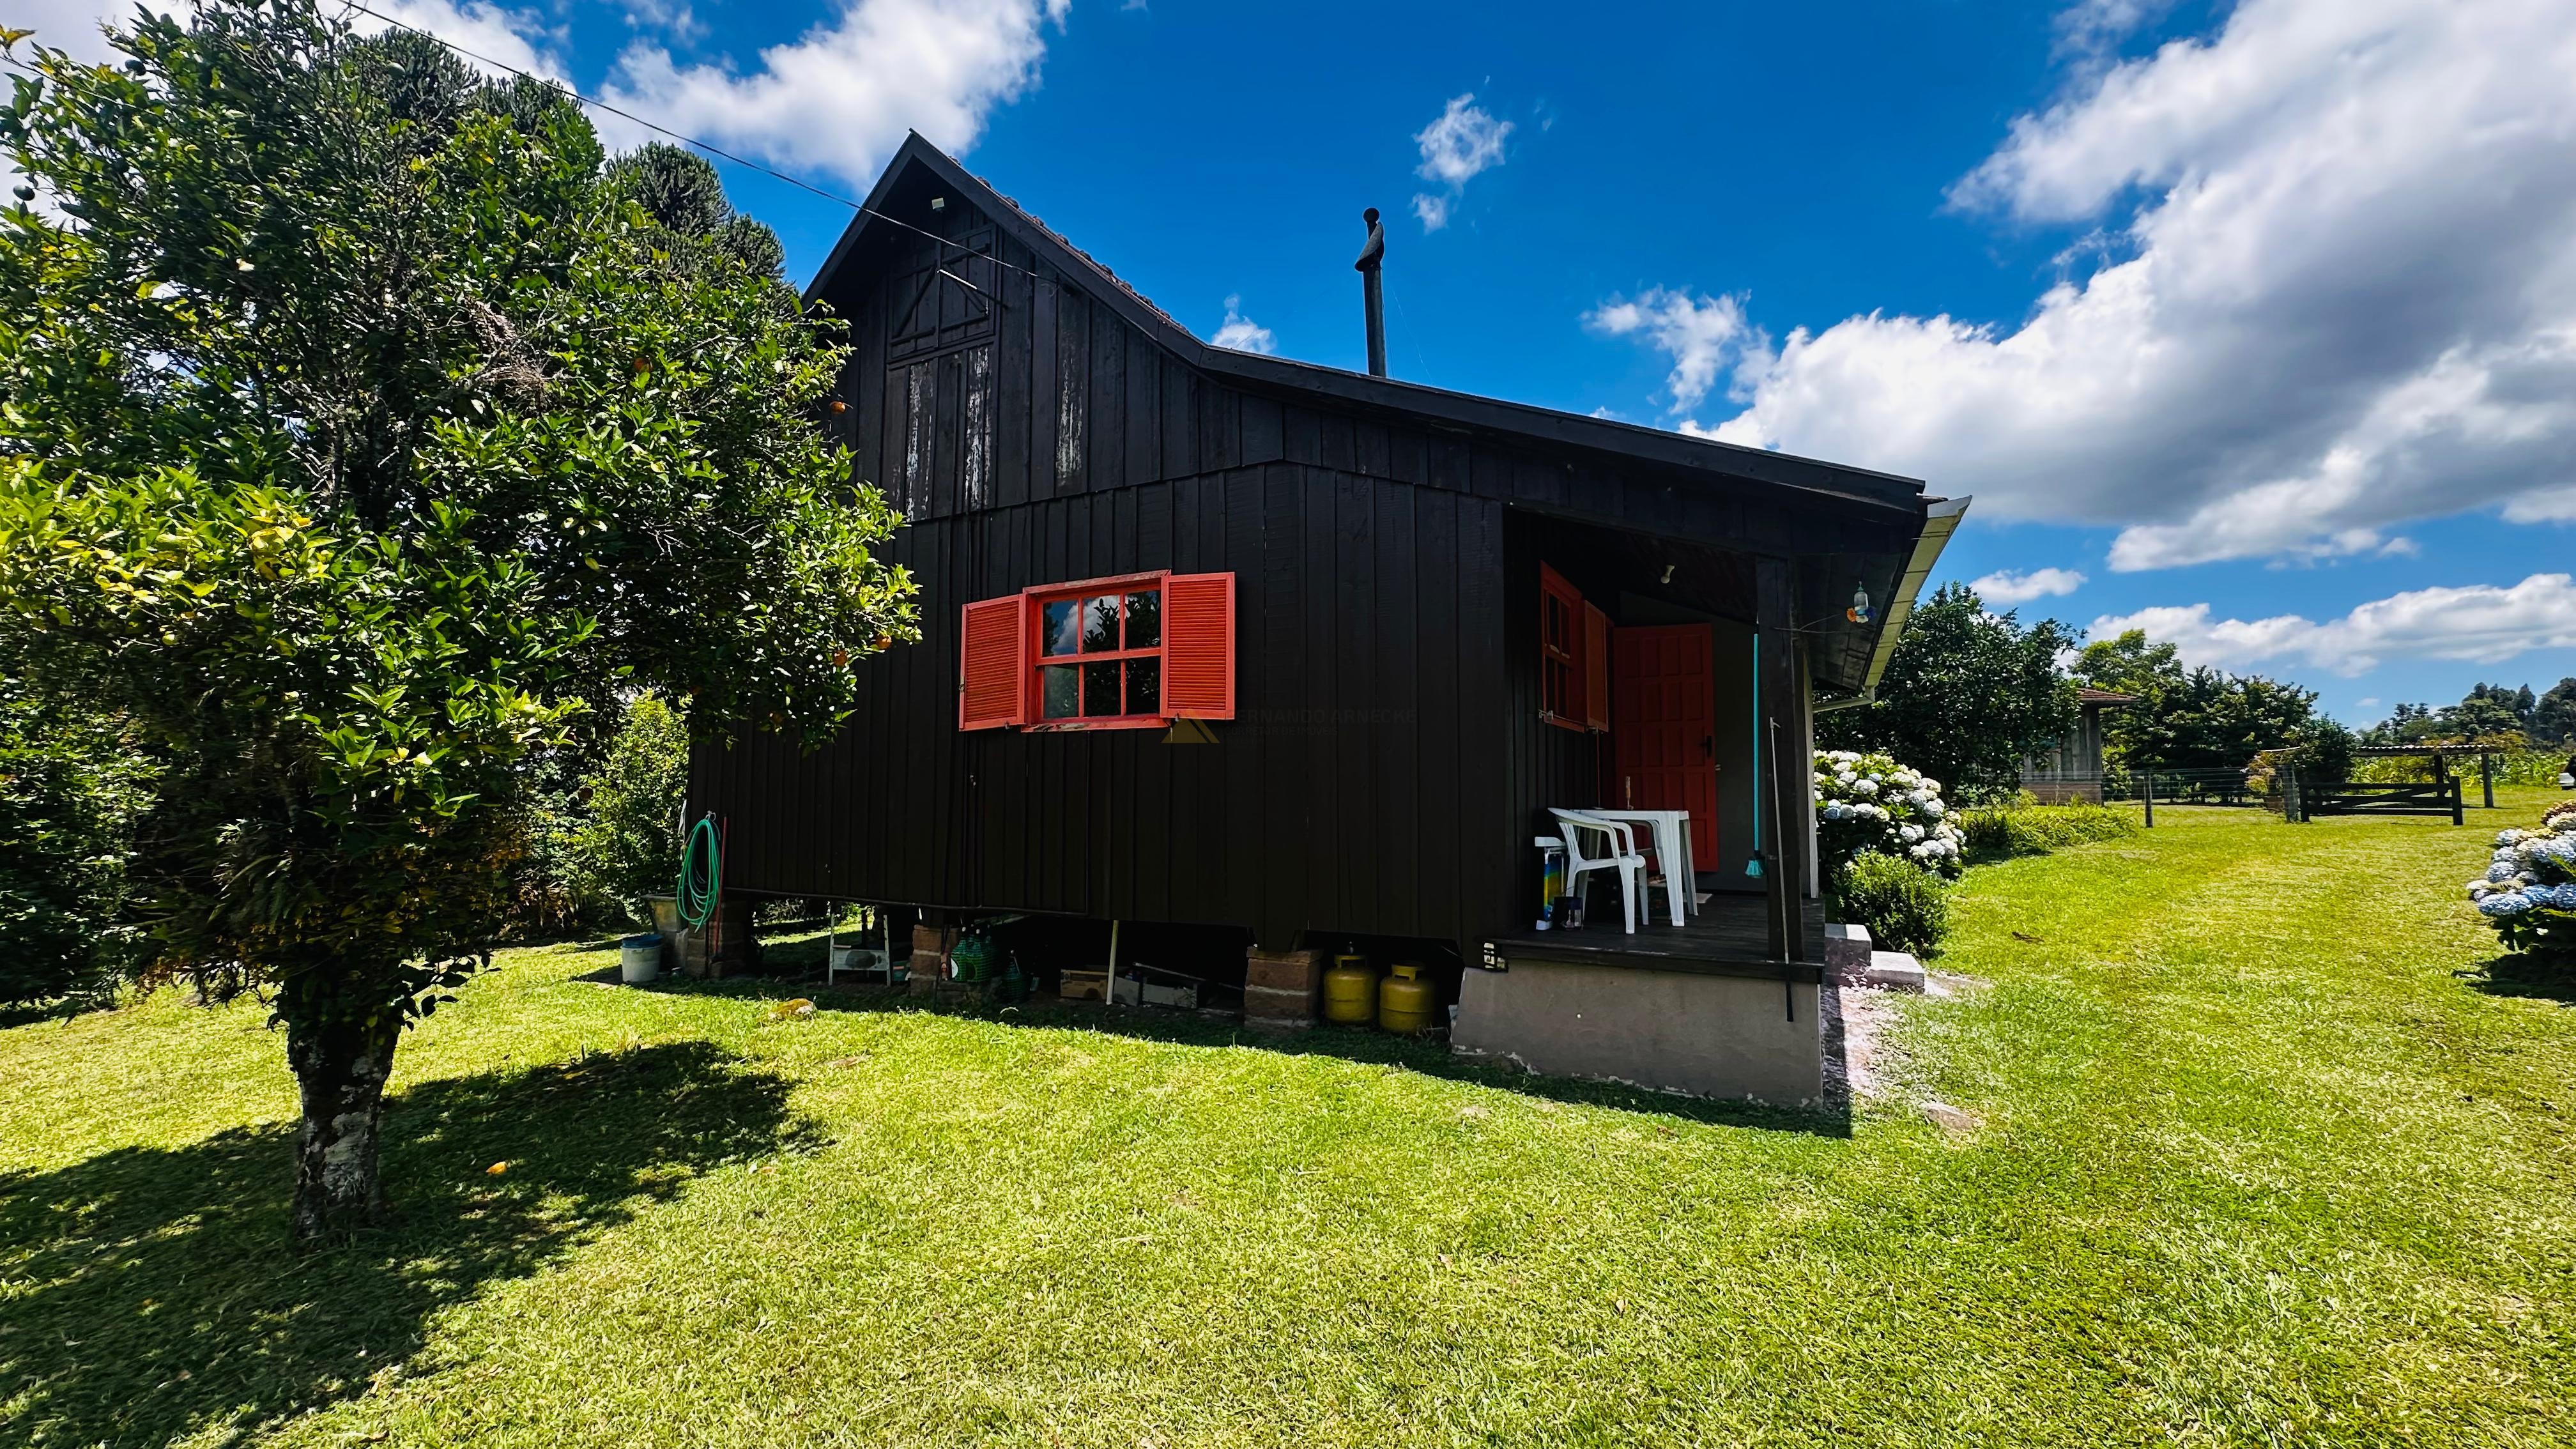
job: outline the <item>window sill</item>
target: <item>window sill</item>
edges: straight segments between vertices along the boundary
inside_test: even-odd
[[[1174,722],[1174,717],[1158,716],[1123,716],[1045,721],[1023,726],[1025,733],[1063,733],[1126,729],[1169,728]]]

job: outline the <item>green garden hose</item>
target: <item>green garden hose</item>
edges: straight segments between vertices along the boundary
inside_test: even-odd
[[[692,928],[704,928],[715,913],[721,887],[721,843],[714,819],[711,815],[700,820],[691,831],[684,853],[676,888],[677,910],[682,920]]]

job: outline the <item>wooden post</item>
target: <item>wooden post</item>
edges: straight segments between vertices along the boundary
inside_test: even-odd
[[[1810,795],[1813,759],[1795,758],[1796,722],[1806,703],[1799,690],[1791,567],[1788,560],[1764,557],[1755,562],[1757,628],[1760,636],[1759,685],[1763,707],[1758,746],[1763,753],[1761,786],[1770,800],[1765,882],[1771,959],[1783,962],[1798,960],[1805,946],[1800,938],[1807,863],[1805,832],[1813,828]]]
[[[2140,772],[2143,783],[2143,797],[2145,809],[2145,826],[2150,829],[2154,827],[2153,808],[2153,784],[2152,769]]]
[[[2495,809],[2495,803],[2493,785],[2492,754],[2482,750],[2479,756],[2484,808]]]
[[[2452,821],[2456,827],[2464,824],[2463,808],[2464,792],[2462,782],[2454,779],[2449,782],[2449,791]]]

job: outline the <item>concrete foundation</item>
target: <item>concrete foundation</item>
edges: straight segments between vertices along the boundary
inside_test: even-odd
[[[1744,977],[1516,960],[1507,972],[1465,971],[1453,1046],[1462,1053],[1505,1057],[1541,1073],[1624,1082],[1645,1088],[1713,1098],[1748,1098],[1783,1106],[1814,1105],[1824,1096],[1824,1058],[1818,985]]]

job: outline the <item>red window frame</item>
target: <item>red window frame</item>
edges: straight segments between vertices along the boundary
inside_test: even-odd
[[[1168,709],[1169,672],[1167,655],[1170,639],[1167,583],[1172,571],[1159,570],[1027,588],[1021,592],[1024,626],[1023,670],[1028,732],[1166,727],[1176,718]],[[1046,604],[1115,594],[1121,599],[1121,646],[1124,642],[1126,596],[1149,589],[1158,596],[1157,642],[1153,646],[1049,655],[1045,651],[1044,622]],[[1157,663],[1156,712],[1045,718],[1045,669],[1121,662],[1120,681],[1122,712],[1127,686],[1126,661],[1151,658]]]
[[[1001,728],[1054,732],[1162,726],[1184,719],[1219,721],[1235,719],[1236,574],[1230,572],[1198,573],[1152,570],[1047,584],[962,605],[958,649],[958,727],[962,732]],[[1118,648],[1046,654],[1046,612],[1050,605],[1108,595],[1119,596]],[[1044,718],[1046,668],[1118,664],[1120,713]],[[1128,597],[1146,591],[1159,596],[1159,629],[1152,645],[1128,646]],[[1149,658],[1157,664],[1156,710],[1126,712],[1134,665]]]
[[[1540,564],[1539,636],[1540,654],[1540,718],[1546,723],[1577,732],[1586,731],[1584,638],[1586,630],[1585,602],[1580,592],[1551,566]]]

